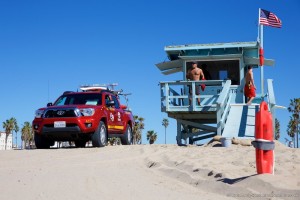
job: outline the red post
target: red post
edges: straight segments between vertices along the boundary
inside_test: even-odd
[[[273,174],[274,172],[274,152],[273,131],[272,116],[270,112],[268,110],[268,106],[265,101],[260,104],[260,110],[256,113],[255,124],[255,141],[251,142],[256,149],[256,161],[257,173],[260,174],[266,173]]]

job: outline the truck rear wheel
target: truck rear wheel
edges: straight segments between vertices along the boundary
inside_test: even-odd
[[[95,147],[102,147],[106,146],[107,142],[107,129],[104,122],[102,121],[101,120],[97,129],[93,135],[92,136],[92,145]]]
[[[122,145],[128,145],[132,144],[132,135],[133,137],[132,132],[132,130],[129,124],[127,124],[126,130],[124,134],[121,138],[121,141]]]

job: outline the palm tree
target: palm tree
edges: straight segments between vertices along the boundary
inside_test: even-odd
[[[165,128],[165,145],[166,143],[166,128],[168,127],[169,123],[168,119],[164,118],[162,122],[162,124]]]
[[[275,120],[275,140],[278,140],[280,137],[280,124],[278,119],[276,117]]]
[[[19,127],[18,127],[16,119],[12,117],[13,118],[9,118],[11,119],[5,121],[4,123],[3,121],[3,127],[5,130],[6,135],[5,140],[5,151],[7,148],[7,140],[9,135],[13,133],[14,130],[17,133],[19,131]]]
[[[15,138],[16,138],[16,148],[18,148],[18,142],[17,141],[18,141],[17,137],[18,139],[19,125],[18,127],[17,122],[15,118],[13,118],[14,124],[14,128],[15,126],[14,130],[16,134]]]
[[[299,148],[298,142],[299,126],[300,120],[299,122],[300,104],[300,98],[295,98],[290,100],[290,106],[288,107],[288,111],[292,113],[292,117],[290,117],[290,119],[288,127],[288,131],[287,131],[290,137],[293,137],[293,140],[295,141],[296,138],[296,142],[296,143],[294,142],[294,146],[297,144],[297,148]],[[295,135],[297,137],[295,138]]]
[[[296,129],[295,122],[291,116],[290,119],[287,129],[287,133],[291,138],[293,142],[295,148],[295,137]]]
[[[143,130],[145,125],[144,122],[145,119],[143,117],[139,117],[138,119],[139,121],[139,134],[137,138],[137,142],[138,144],[142,144],[142,130]]]
[[[154,130],[151,130],[147,132],[147,139],[149,142],[149,144],[153,144],[157,139],[157,134],[158,133],[154,132]]]
[[[31,141],[33,141],[33,130],[31,125],[30,122],[25,122],[21,131],[22,135],[21,136],[22,144],[23,144],[22,146],[23,148],[27,146],[31,147],[30,146]]]
[[[136,115],[134,116],[135,124],[133,128],[133,144],[141,144],[142,142],[142,131],[144,128],[144,118],[140,117]]]
[[[7,148],[7,140],[10,133],[11,135],[12,129],[12,123],[11,125],[10,120],[6,120],[6,122],[3,122],[3,127],[5,130],[6,135],[5,136],[5,151]]]

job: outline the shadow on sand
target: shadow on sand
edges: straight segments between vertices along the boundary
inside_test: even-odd
[[[255,174],[251,175],[238,178],[232,179],[226,178],[218,180],[219,181],[223,182],[224,183],[230,184],[231,185],[237,183],[246,179],[253,176],[255,176],[258,174]]]

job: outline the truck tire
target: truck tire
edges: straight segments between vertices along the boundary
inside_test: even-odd
[[[97,129],[92,136],[92,145],[95,147],[102,147],[106,146],[107,142],[107,129],[104,122],[102,121],[101,120]]]
[[[34,134],[35,145],[37,149],[49,149],[50,147],[50,142],[45,138],[43,136],[39,134]]]
[[[127,124],[126,130],[124,134],[121,138],[121,141],[122,145],[128,145],[132,144],[132,139],[133,135],[132,134],[132,130],[129,124]]]

